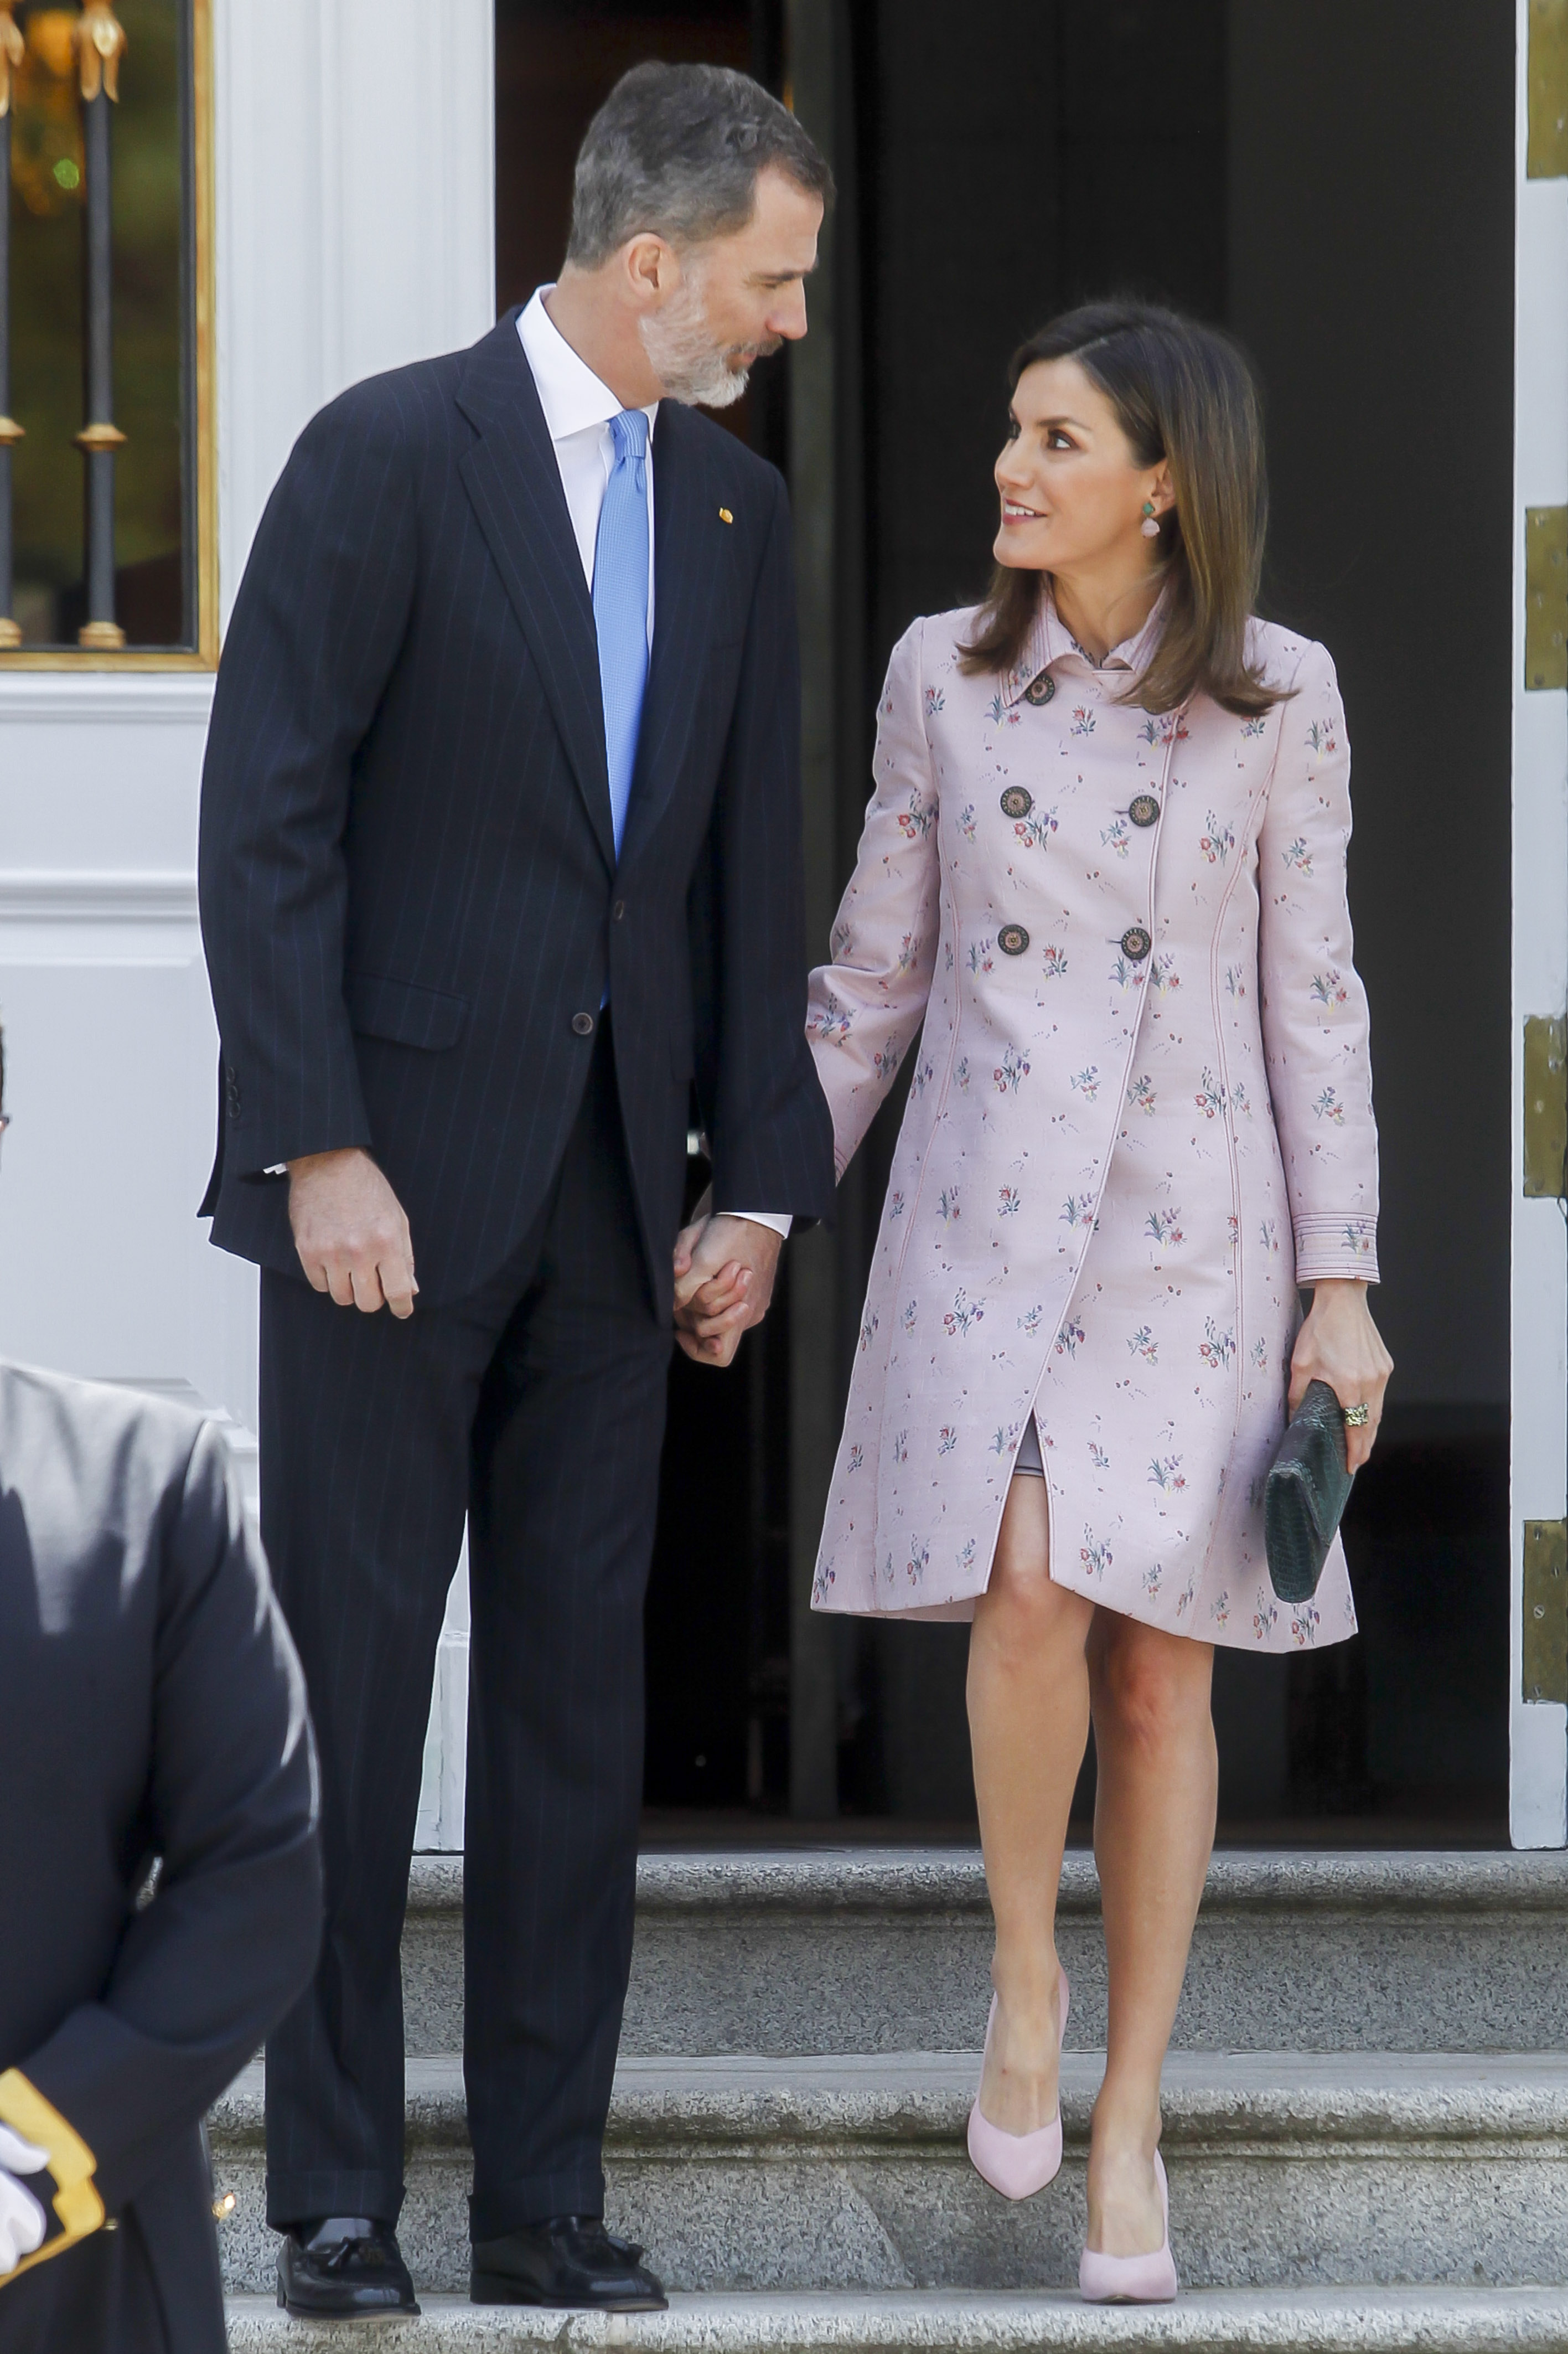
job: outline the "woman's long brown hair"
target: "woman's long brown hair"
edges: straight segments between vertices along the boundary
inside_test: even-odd
[[[1247,659],[1247,624],[1256,599],[1266,522],[1266,492],[1259,400],[1251,370],[1237,347],[1224,334],[1164,309],[1129,300],[1087,304],[1058,317],[1021,346],[1010,366],[1010,394],[1026,369],[1042,361],[1072,356],[1109,398],[1139,469],[1169,461],[1175,504],[1161,520],[1159,567],[1168,588],[1160,636],[1152,659],[1125,698],[1152,713],[1167,714],[1201,692],[1237,715],[1264,713],[1282,696]],[[1002,672],[1019,661],[1038,610],[1042,576],[1032,570],[998,566],[961,659],[966,672]]]

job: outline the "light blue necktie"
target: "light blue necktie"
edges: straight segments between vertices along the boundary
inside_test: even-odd
[[[597,532],[592,595],[598,642],[614,841],[619,857],[630,795],[648,663],[649,525],[647,500],[648,419],[641,410],[627,410],[609,420],[615,456],[607,483]]]

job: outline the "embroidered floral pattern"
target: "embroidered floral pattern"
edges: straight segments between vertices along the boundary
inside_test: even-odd
[[[1235,1338],[1234,1331],[1220,1331],[1213,1318],[1205,1318],[1205,1338],[1198,1346],[1198,1353],[1204,1364],[1213,1371],[1223,1370],[1230,1365],[1235,1355]]]
[[[1204,832],[1201,838],[1200,848],[1204,859],[1211,864],[1224,865],[1234,844],[1234,833],[1229,824],[1223,822],[1211,809],[1206,817]]]
[[[1011,1044],[1004,1049],[1001,1065],[993,1071],[993,1080],[998,1092],[1017,1094],[1022,1079],[1029,1075],[1031,1065],[1017,1047]]]

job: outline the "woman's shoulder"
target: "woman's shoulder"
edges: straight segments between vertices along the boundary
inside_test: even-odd
[[[916,670],[926,679],[956,672],[981,609],[977,603],[913,619],[893,647],[889,663],[890,678],[904,671]]]
[[[1317,677],[1334,678],[1333,663],[1326,646],[1303,632],[1255,615],[1248,620],[1246,648],[1248,665],[1259,673],[1269,686],[1287,691]]]

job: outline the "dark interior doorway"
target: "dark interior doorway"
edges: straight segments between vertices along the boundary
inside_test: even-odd
[[[1091,12],[1031,0],[789,0],[795,37],[819,16],[833,85],[800,82],[801,118],[830,145],[843,192],[832,303],[837,572],[827,624],[840,651],[832,858],[842,879],[858,831],[874,696],[889,646],[913,615],[969,599],[983,587],[1007,354],[1023,334],[1080,294],[1134,287],[1229,323],[1257,360],[1267,399],[1274,510],[1266,610],[1325,639],[1339,663],[1356,758],[1352,907],[1372,1004],[1383,1163],[1383,1288],[1374,1303],[1400,1369],[1378,1458],[1358,1486],[1346,1531],[1364,1632],[1351,1646],[1277,1662],[1221,1653],[1216,1680],[1224,1817],[1245,1836],[1502,1839],[1507,1776],[1510,804],[1513,19],[1482,0],[1111,0]],[[789,1330],[787,1303],[726,1377],[676,1365],[658,1553],[649,1603],[648,1801],[660,1808],[778,1811],[789,1791],[789,1556],[791,1366],[842,1384],[837,1331]],[[498,296],[520,301],[558,264],[576,141],[603,90],[639,56],[709,57],[790,86],[783,6],[588,7],[498,0]],[[870,1828],[969,1819],[961,1630],[847,1623],[835,1629],[838,1802]],[[860,1280],[897,1110],[889,1106],[845,1191],[836,1258],[846,1298]],[[761,369],[743,427],[766,455],[789,462],[788,374]],[[823,487],[796,481],[798,511]]]

